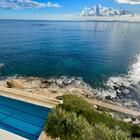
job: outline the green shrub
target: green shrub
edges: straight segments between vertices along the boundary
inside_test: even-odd
[[[126,123],[122,121],[117,120],[106,114],[100,113],[92,109],[91,105],[89,103],[82,99],[74,95],[65,95],[60,98],[63,100],[63,104],[58,106],[61,107],[67,111],[69,112],[73,111],[71,112],[76,112],[77,115],[81,115],[85,117],[90,124],[94,126],[96,124],[104,123],[102,124],[104,124],[111,129],[121,129],[125,131],[130,131],[130,127],[132,127]]]
[[[89,124],[85,118],[79,115],[78,117],[75,112],[67,112],[61,109],[62,108],[58,108],[54,110],[49,114],[48,120],[44,128],[45,132],[51,136],[52,138],[56,138],[58,137],[62,140],[130,140],[129,136],[130,136],[129,134],[125,132],[120,130],[116,130],[110,129],[106,126],[103,124],[96,124],[94,127]]]
[[[77,114],[73,112],[69,112],[71,113],[65,111],[60,108],[58,110],[58,108],[54,110],[49,114],[47,122],[44,129],[46,133],[50,135],[52,138],[56,138],[58,137],[62,139],[60,140],[94,140],[93,134],[93,130],[91,125],[89,124],[85,118],[79,115],[78,117]]]
[[[63,99],[63,104],[62,104],[58,106],[50,113],[49,114],[48,119],[46,123],[44,128],[45,132],[51,136],[52,138],[56,138],[58,137],[62,139],[60,140],[130,140],[130,138],[131,134],[134,138],[136,138],[140,137],[140,127],[135,125],[130,125],[122,121],[119,121],[106,114],[97,112],[98,111],[93,110],[92,106],[87,102],[81,98],[78,97],[73,95],[66,95],[61,97],[62,101]],[[137,140],[139,139],[134,139]]]
[[[131,131],[132,137],[136,138],[140,138],[140,127],[137,125],[133,125],[131,129]]]
[[[99,125],[95,125],[94,130],[95,140],[132,140],[130,138],[130,134],[125,132],[121,130],[114,130],[110,129],[104,125],[102,124],[97,124]]]

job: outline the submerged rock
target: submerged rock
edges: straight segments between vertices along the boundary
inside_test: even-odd
[[[5,66],[4,63],[0,63],[0,69],[1,69]]]

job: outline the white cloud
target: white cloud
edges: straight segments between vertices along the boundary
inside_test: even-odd
[[[86,7],[81,11],[81,15],[84,16],[118,16],[132,14],[132,13],[124,9],[116,9],[114,8],[101,6],[99,3],[98,5],[96,5],[92,7]]]
[[[140,4],[140,0],[114,0],[118,3],[127,4],[137,5],[135,4]]]
[[[43,3],[31,0],[0,0],[0,8],[15,9],[20,9],[29,8],[33,9],[49,7],[53,8],[57,8],[62,7],[58,4],[56,3],[46,2],[48,3]]]

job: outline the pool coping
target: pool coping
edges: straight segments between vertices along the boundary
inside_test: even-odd
[[[22,89],[21,90],[17,89],[8,88],[1,86],[0,87],[0,96],[2,96],[18,100],[22,101],[36,105],[37,105],[49,108],[53,108],[60,104],[64,103],[63,102],[62,100],[58,100],[56,99],[50,98],[40,95],[38,95],[36,94],[23,91],[21,91]]]
[[[50,136],[49,138],[45,133],[46,132],[42,131],[38,139],[39,140],[52,140]]]
[[[0,129],[0,139],[3,140],[27,140],[27,139],[20,136],[7,131],[2,129]]]

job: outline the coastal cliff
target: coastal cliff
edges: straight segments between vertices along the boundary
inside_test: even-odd
[[[0,87],[1,91],[5,89],[7,92],[12,94],[12,91],[18,92],[23,94],[27,94],[31,97],[36,96],[46,99],[54,100],[58,99],[64,103],[60,104],[53,108],[51,113],[49,115],[44,127],[44,130],[41,135],[39,139],[49,139],[45,137],[54,138],[60,138],[65,140],[65,137],[69,136],[71,138],[78,137],[79,139],[83,138],[79,135],[81,132],[81,127],[84,135],[82,136],[87,137],[87,132],[91,136],[87,138],[96,138],[97,136],[92,134],[97,134],[100,130],[101,132],[100,138],[108,131],[107,137],[112,135],[113,138],[118,138],[123,135],[123,140],[125,140],[131,136],[139,135],[139,128],[140,122],[139,120],[140,112],[136,110],[128,109],[130,108],[125,108],[118,103],[113,102],[111,99],[99,98],[96,94],[97,91],[93,89],[88,85],[80,78],[69,78],[65,77],[53,78],[47,78],[49,79],[34,77],[13,77],[9,78],[5,78],[0,80]],[[65,129],[71,126],[77,128],[67,133]],[[62,119],[66,121],[66,123],[60,123]],[[55,132],[55,124],[59,128]],[[65,125],[66,128],[63,128],[63,125]],[[115,130],[118,132],[114,134]],[[116,130],[116,127],[120,128]],[[137,132],[135,134],[135,128]],[[78,133],[77,130],[80,130]],[[75,136],[73,137],[73,133]],[[77,138],[74,140],[78,140]]]
[[[94,108],[100,111],[104,111],[114,117],[121,120],[122,119],[124,119],[125,122],[128,122],[138,124],[139,122],[136,116],[139,116],[139,111],[131,110],[131,108],[125,108],[120,104],[117,102],[112,102],[114,101],[108,98],[102,98],[98,96],[97,95],[97,91],[94,89],[93,89],[80,78],[70,78],[64,77],[54,78],[50,78],[44,79],[46,78],[32,77],[12,77],[10,78],[5,78],[2,80],[0,80],[0,86],[16,89],[27,92],[33,94],[51,98],[54,99],[59,99],[61,96],[66,95],[75,95],[89,102],[93,107]],[[135,115],[136,118],[133,120],[132,121],[132,117],[133,119]]]

